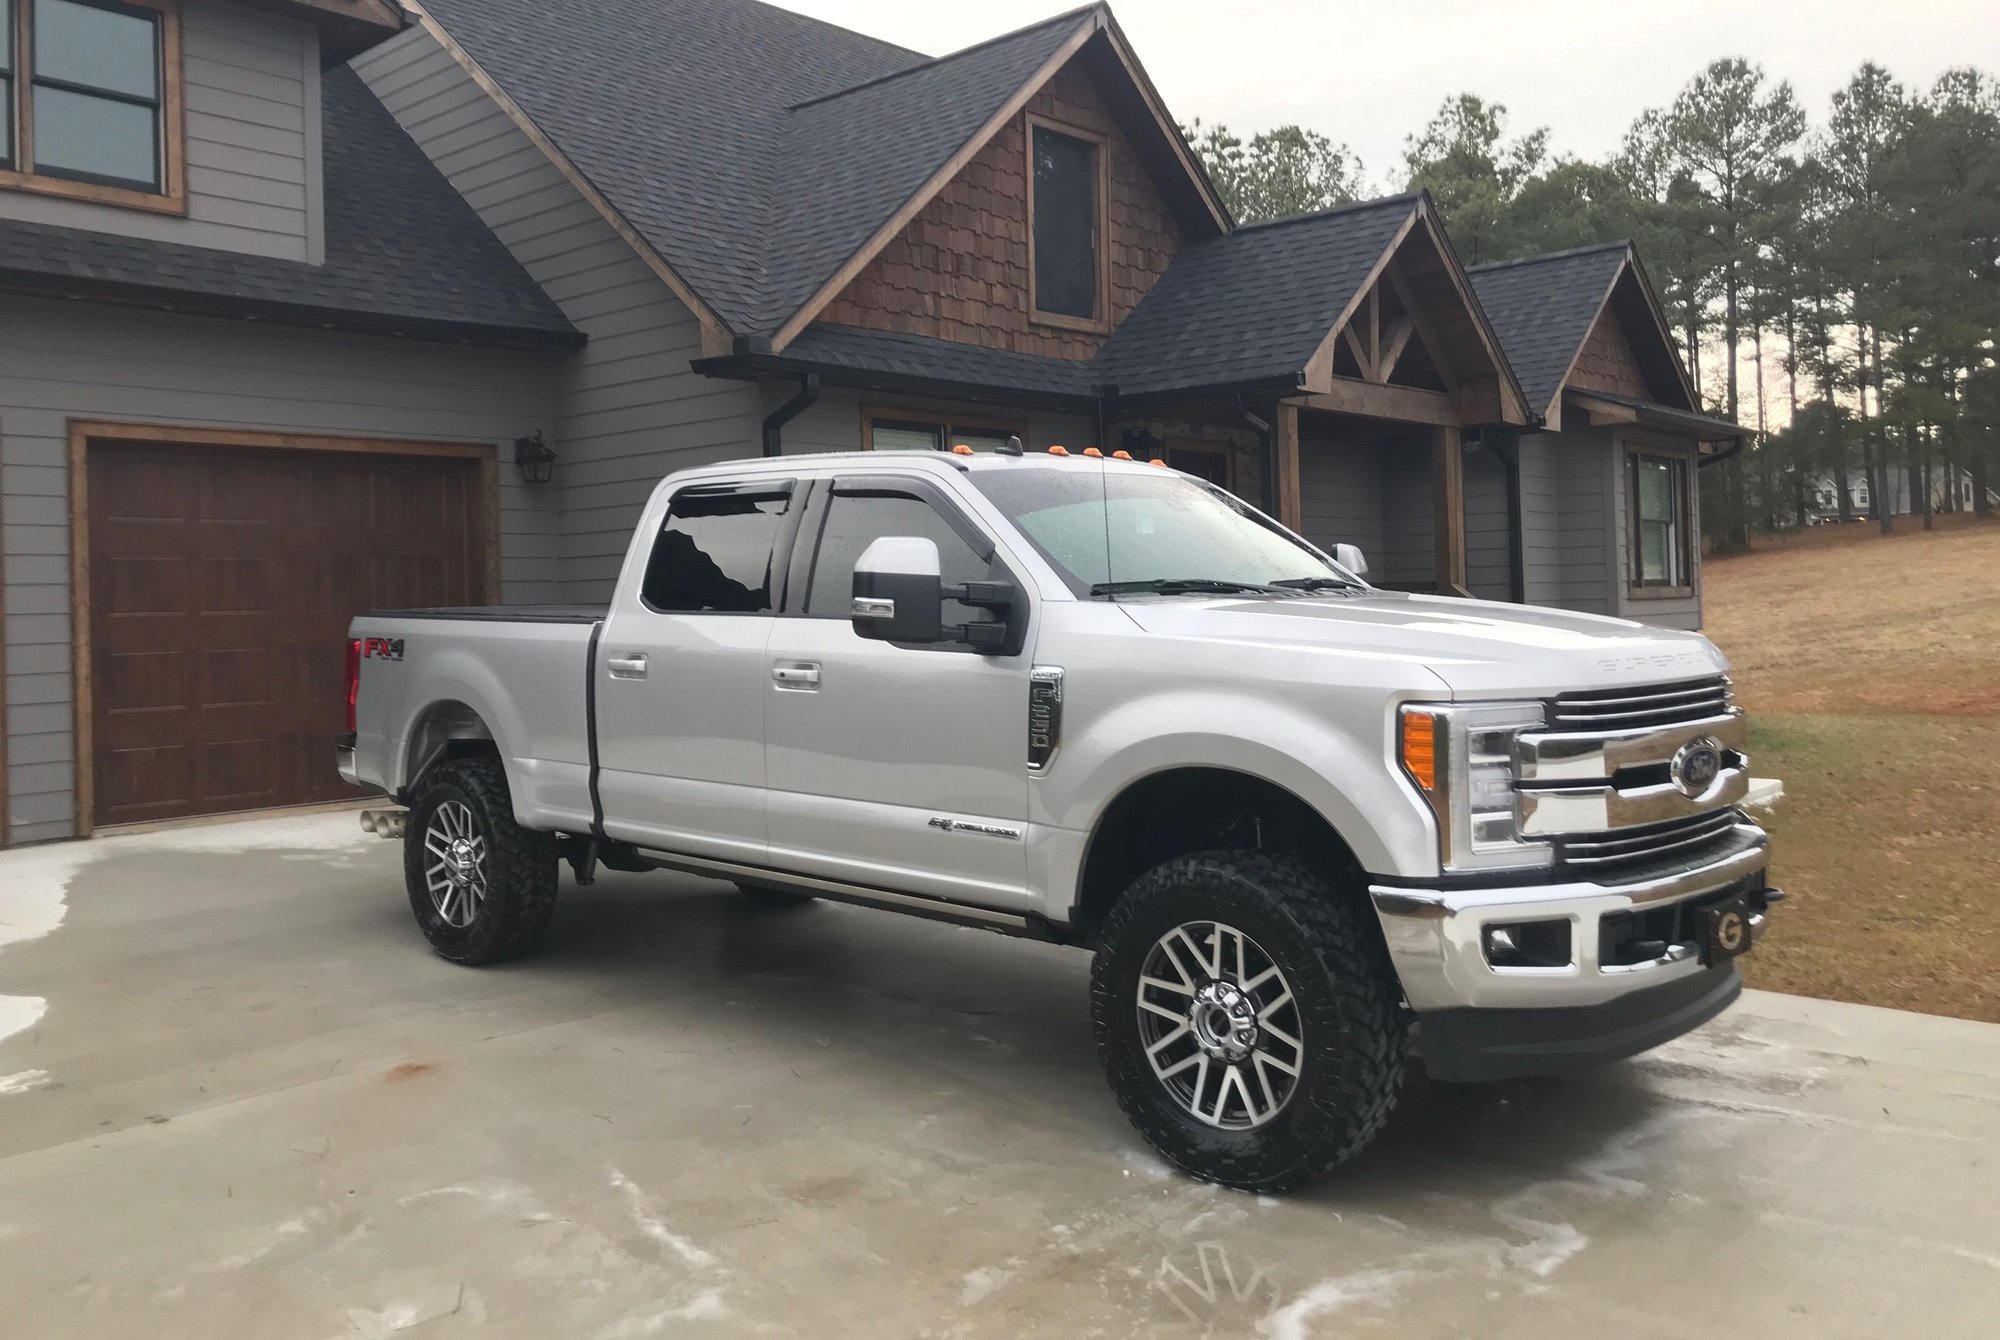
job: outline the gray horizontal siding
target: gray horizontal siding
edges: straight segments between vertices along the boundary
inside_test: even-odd
[[[700,377],[688,365],[703,354],[698,321],[544,155],[427,32],[414,28],[354,61],[358,73],[474,209],[590,342],[562,365],[551,442],[560,454],[550,495],[557,513],[558,549],[549,573],[561,600],[594,600],[609,596],[643,503],[661,476],[683,467],[757,453],[759,410],[755,387]]]
[[[1332,443],[1309,439],[1301,442],[1300,458],[1301,525],[1305,536],[1328,551],[1341,542],[1358,546],[1372,566],[1382,561],[1384,529],[1381,504],[1383,473],[1379,450],[1371,444]]]
[[[1559,462],[1553,445],[1543,434],[1524,437],[1519,444],[1523,561],[1525,598],[1529,604],[1557,605],[1561,603],[1561,555]]]
[[[14,842],[66,836],[72,831],[68,424],[71,418],[502,444],[553,421],[555,366],[546,356],[332,334],[44,300],[0,300],[0,551],[4,551],[8,832]],[[503,598],[514,600],[553,599],[553,539],[548,499],[522,486],[509,466],[500,473]]]
[[[1508,502],[1509,476],[1505,465],[1492,450],[1481,448],[1468,453],[1464,465],[1464,502],[1466,545],[1467,585],[1472,594],[1483,599],[1502,601],[1512,600],[1511,540]]]
[[[1611,446],[1608,431],[1597,429],[1545,435],[1557,484],[1557,554],[1560,606],[1587,612],[1615,613],[1612,584],[1615,579],[1615,539],[1610,528],[1611,482]]]
[[[24,192],[0,192],[0,217],[308,262],[323,259],[320,165],[319,63],[317,33],[310,25],[212,0],[188,0],[183,6],[186,216],[173,217]]]

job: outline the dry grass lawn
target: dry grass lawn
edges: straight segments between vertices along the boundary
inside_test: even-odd
[[[1706,565],[1706,631],[1729,655],[1751,723],[1755,772],[1784,779],[1787,797],[1768,818],[1775,842],[1773,880],[1793,895],[1747,968],[1753,986],[2000,1023],[2000,646],[2000,523],[1956,515],[1926,534],[1908,517],[1886,538],[1871,525],[1828,528]]]

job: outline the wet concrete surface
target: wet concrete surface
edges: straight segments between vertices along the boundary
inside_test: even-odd
[[[758,913],[725,886],[678,876],[613,876],[564,896],[548,950],[504,969],[462,970],[431,957],[409,919],[394,846],[360,835],[346,812],[0,854],[1,960],[0,1099],[0,1334],[10,1337],[288,1337],[1057,1336],[1934,1337],[1995,1335],[2000,1297],[2000,1027],[1755,994],[1706,1029],[1653,1055],[1574,1079],[1412,1090],[1384,1140],[1341,1174],[1298,1195],[1263,1199],[1190,1182],[1162,1166],[1126,1125],[1099,1076],[1087,1021],[1085,954],[834,905]]]

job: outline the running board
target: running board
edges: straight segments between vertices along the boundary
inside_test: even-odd
[[[659,868],[821,896],[844,902],[900,912],[946,922],[1037,939],[1066,942],[1044,919],[849,883],[717,859],[639,848],[638,856]]]

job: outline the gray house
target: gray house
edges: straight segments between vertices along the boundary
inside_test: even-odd
[[[679,466],[745,454],[1029,445],[1163,458],[1257,501],[1316,539],[1360,543],[1384,584],[1554,603],[1688,624],[1700,619],[1691,471],[1739,433],[1698,412],[1637,262],[1624,247],[1467,274],[1427,197],[1403,196],[1257,227],[1233,223],[1108,10],[1086,7],[938,60],[749,0],[425,0],[0,0],[0,173],[0,529],[6,638],[0,685],[6,841],[55,839],[128,823],[341,798],[329,766],[347,619],[371,605],[601,599],[651,483]]]

